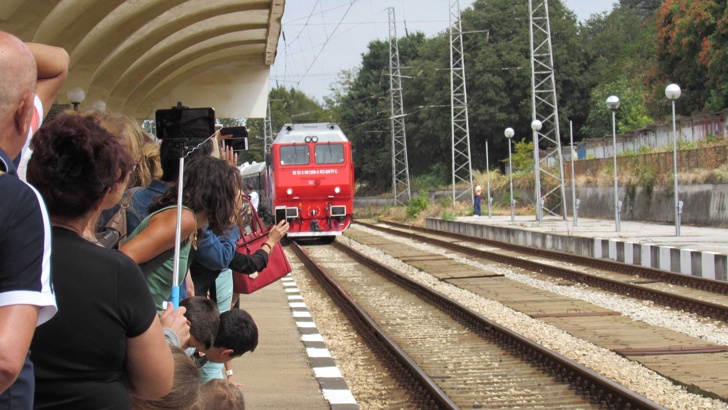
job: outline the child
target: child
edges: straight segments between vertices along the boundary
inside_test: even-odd
[[[220,321],[217,334],[211,348],[203,351],[204,355],[197,354],[198,365],[201,366],[208,362],[217,363],[225,363],[248,352],[254,351],[258,343],[258,329],[252,317],[245,311],[241,309],[233,309],[220,315]],[[200,382],[204,383],[212,379],[222,378],[221,367],[212,374],[203,370]]]
[[[218,379],[214,379],[200,386],[200,395],[197,408],[200,410],[215,410],[219,409],[244,410],[245,406],[244,397],[242,391],[235,385],[225,380]]]
[[[186,308],[184,315],[187,319],[190,327],[190,337],[189,346],[201,351],[205,351],[211,348],[218,332],[220,318],[217,307],[213,301],[201,296],[189,297],[181,301],[179,305]]]
[[[199,371],[194,363],[185,352],[185,351],[175,346],[170,346],[174,360],[174,374],[172,390],[165,396],[160,399],[154,400],[144,400],[133,397],[133,410],[149,410],[170,409],[181,410],[190,409],[197,403],[200,389],[199,378]]]

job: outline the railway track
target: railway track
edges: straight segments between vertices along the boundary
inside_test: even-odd
[[[302,248],[296,244],[290,245],[307,267],[354,321],[367,340],[381,344],[377,349],[386,352],[381,356],[396,358],[397,366],[417,400],[420,408],[646,408],[662,408],[656,404],[626,389],[610,380],[487,319],[457,302],[411,280],[337,241],[334,256],[330,247],[314,247]],[[334,260],[332,269],[324,268]]]
[[[527,282],[520,282],[501,272],[508,271],[536,278],[544,276],[539,271],[546,265],[548,271],[557,269],[551,265],[537,264],[536,272],[527,272],[522,268],[515,268],[469,254],[474,250],[452,253],[420,245],[411,232],[405,232],[400,236],[397,230],[387,230],[386,234],[360,229],[357,225],[347,231],[346,236],[364,246],[377,249],[439,280],[514,309],[562,330],[576,337],[612,351],[650,369],[692,392],[728,402],[728,381],[721,369],[728,365],[728,343],[718,343],[658,325],[650,325],[638,319],[632,319],[618,309],[609,309],[558,291],[535,287]],[[554,288],[562,289],[576,287],[572,281],[550,279]],[[467,247],[460,243],[447,246],[448,249]],[[628,301],[618,301],[618,305],[633,303]],[[509,252],[501,250],[498,259],[505,254]],[[525,266],[534,266],[531,260]],[[521,262],[522,255],[515,260]]]
[[[728,283],[611,261],[499,242],[491,240],[441,232],[392,222],[383,222],[386,226],[357,222],[363,226],[409,239],[427,243],[467,255],[513,266],[566,280],[649,301],[665,306],[728,322]]]

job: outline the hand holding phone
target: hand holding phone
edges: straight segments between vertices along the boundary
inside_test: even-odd
[[[277,206],[275,209],[275,225],[278,225],[280,221],[286,220],[286,207],[284,206]]]

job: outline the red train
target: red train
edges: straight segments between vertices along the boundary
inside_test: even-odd
[[[354,182],[354,168],[350,143],[338,125],[329,123],[318,123],[314,124],[285,124],[271,145],[272,162],[270,192],[272,210],[285,207],[290,226],[288,236],[292,238],[318,237],[331,241],[351,224],[353,218]]]

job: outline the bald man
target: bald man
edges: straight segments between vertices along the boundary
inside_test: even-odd
[[[18,158],[33,132],[42,121],[45,106],[50,106],[67,74],[68,56],[64,49],[36,44],[26,44],[8,33],[0,32],[0,393],[0,409],[32,409],[35,381],[28,350],[36,326],[50,319],[57,311],[50,281],[50,235],[49,222],[42,198],[35,189],[18,178],[14,159]]]

